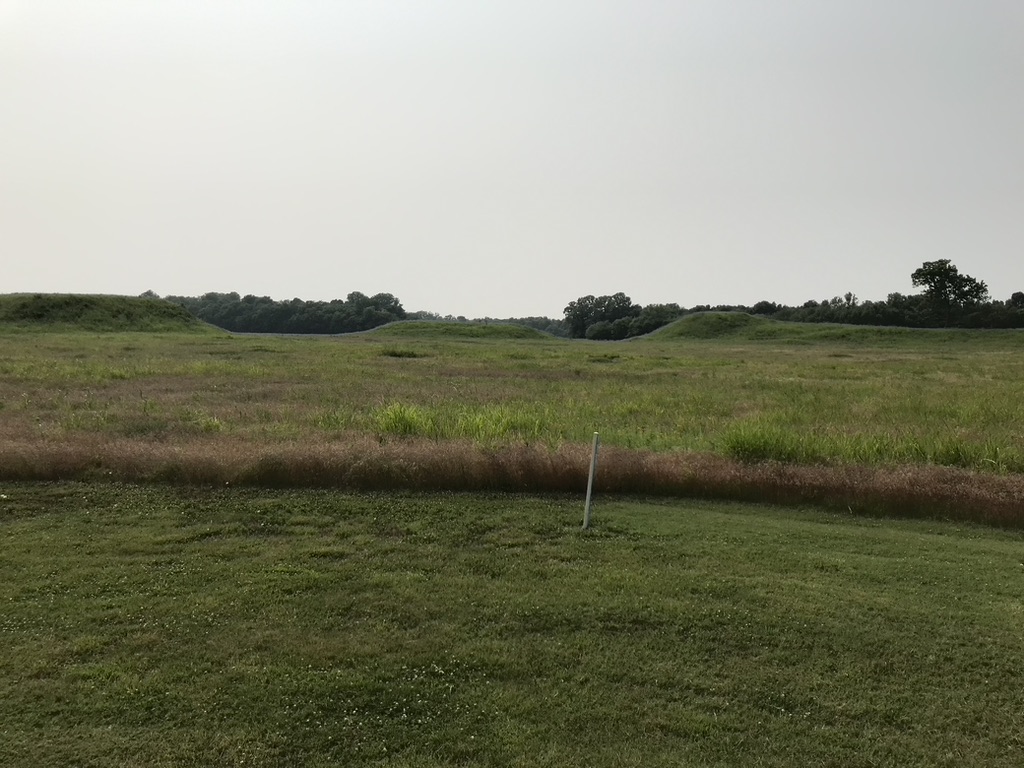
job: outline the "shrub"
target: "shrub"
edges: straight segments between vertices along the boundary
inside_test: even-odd
[[[394,402],[373,411],[372,415],[375,431],[379,437],[395,436],[400,437],[432,437],[437,435],[434,422],[430,415],[423,409],[418,406]]]

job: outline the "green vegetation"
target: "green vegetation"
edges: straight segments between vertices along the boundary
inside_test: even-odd
[[[374,430],[380,437],[423,437],[435,440],[467,439],[488,444],[497,441],[521,440],[526,441],[538,440],[542,433],[542,420],[525,412],[502,405],[493,405],[477,409],[457,408],[430,409],[398,402],[394,402],[375,410],[371,414]]]
[[[821,323],[912,328],[982,328],[993,329],[1024,328],[1024,292],[1016,291],[1006,300],[991,300],[987,284],[961,272],[948,260],[927,261],[910,275],[913,284],[926,289],[920,294],[907,296],[891,292],[884,301],[862,301],[852,292],[821,301],[809,300],[797,308],[763,300],[750,307],[740,305],[698,306],[686,309],[674,304],[639,306],[623,293],[598,297],[588,295],[571,302],[564,308],[564,321],[570,336],[597,340],[622,339],[649,333],[683,315],[714,310],[715,317],[724,312],[770,316],[780,320],[803,323]],[[695,326],[688,330],[717,334],[714,323],[729,324],[727,319],[707,321],[713,327]],[[762,326],[761,331],[775,330],[770,326]]]
[[[812,432],[803,435],[784,429],[768,421],[755,420],[750,422],[738,422],[726,431],[722,440],[722,448],[725,455],[747,462],[772,461],[802,464],[825,464],[840,458],[849,463],[874,465],[885,464],[925,464],[990,469],[997,472],[1023,472],[1024,466],[1019,453],[1006,451],[998,442],[973,444],[955,437],[938,438],[928,441],[880,436],[847,435]]]
[[[911,350],[938,349],[943,346],[960,345],[973,348],[986,347],[1024,350],[1024,334],[1017,330],[917,329],[893,327],[870,327],[821,323],[798,323],[753,316],[739,312],[702,312],[688,315],[652,334],[657,340],[678,339],[729,340],[740,341],[774,341],[792,344],[826,343],[834,342],[846,345],[889,347],[902,346]]]
[[[750,307],[740,305],[698,306],[687,309],[675,303],[638,305],[622,292],[600,296],[586,295],[568,303],[561,318],[529,317],[501,319],[486,318],[468,322],[466,318],[421,311],[407,313],[395,295],[381,292],[371,297],[355,290],[344,299],[327,301],[275,300],[270,297],[211,292],[198,297],[172,296],[164,297],[207,323],[233,332],[314,335],[335,335],[369,330],[402,320],[459,322],[463,329],[450,334],[488,336],[492,332],[469,330],[475,326],[510,325],[538,330],[552,335],[597,340],[619,340],[646,335],[685,315],[710,311],[770,316],[784,321],[915,328],[955,327],[968,328],[1024,328],[1024,292],[1013,292],[1007,300],[991,300],[987,284],[961,272],[948,259],[925,263],[910,275],[913,285],[925,288],[921,294],[907,296],[891,292],[885,301],[861,301],[851,292],[819,302],[811,299],[798,308],[763,300]],[[38,296],[33,299],[48,306],[28,310],[29,319],[63,317],[58,322],[72,325],[99,324],[101,330],[111,330],[110,318],[121,316],[105,309],[98,320],[93,312],[68,312],[53,304],[67,298]],[[137,306],[114,327],[139,329],[148,313]],[[148,290],[141,298],[158,299],[158,295]],[[154,325],[151,330],[166,329],[164,325]]]
[[[758,338],[765,338],[764,330],[771,328],[785,329],[789,333],[801,334],[809,330],[798,326],[789,327],[777,322],[757,318],[745,313],[708,312],[689,315],[652,334],[657,339],[675,338],[715,339],[727,337],[738,337],[751,339],[750,329],[758,329],[762,332]]]
[[[606,490],[819,503],[887,513],[948,515],[1018,524],[1024,521],[1024,403],[1018,393],[1024,370],[1021,334],[1003,331],[881,329],[783,323],[735,313],[691,315],[657,333],[629,342],[565,341],[517,326],[411,322],[340,338],[233,337],[215,334],[60,333],[4,333],[0,365],[0,477],[10,479],[109,478],[330,487],[560,490],[579,488],[591,435],[599,430],[605,450],[600,481]]]
[[[67,320],[51,309],[45,326],[8,318],[0,333],[0,621],[0,763],[13,766],[114,765],[588,766],[1017,765],[1024,700],[1021,534],[962,523],[1024,526],[1023,338],[1014,333],[798,326],[735,313],[692,314],[659,332],[628,342],[566,340],[510,325],[409,322],[345,337],[232,337],[193,323],[182,332],[134,333],[139,322]],[[590,435],[603,435],[595,529],[579,531]],[[655,495],[757,501],[756,505],[656,500]],[[886,520],[852,514],[948,519],[944,522]],[[782,511],[767,502],[814,506]]]
[[[59,328],[107,332],[118,331],[171,332],[187,330],[197,331],[207,328],[185,309],[172,303],[153,298],[48,294],[0,295],[0,327],[53,330]]]
[[[580,532],[580,498],[480,495],[364,495],[65,484],[2,484],[0,490],[0,599],[5,647],[0,659],[0,760],[6,766],[124,765],[183,766],[675,766],[792,765],[1017,766],[1024,692],[1021,535],[938,523],[903,523],[756,506],[599,500],[592,531]]]
[[[498,340],[503,339],[541,339],[548,338],[548,334],[538,330],[524,326],[506,323],[451,322],[442,321],[404,321],[387,325],[374,330],[374,336],[400,336],[438,338],[473,338]]]
[[[391,294],[381,293],[370,297],[358,291],[349,293],[345,300],[338,299],[327,302],[296,299],[285,301],[275,301],[269,297],[241,296],[237,293],[207,293],[200,297],[167,296],[167,300],[180,305],[199,318],[216,326],[235,332],[285,333],[296,334],[336,334],[363,331],[407,317],[405,311],[398,299]]]

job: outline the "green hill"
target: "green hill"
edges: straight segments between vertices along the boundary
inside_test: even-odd
[[[484,323],[429,321],[399,321],[368,332],[378,336],[411,337],[473,338],[500,339],[546,339],[553,338],[548,334],[526,326],[504,323]]]
[[[659,341],[687,339],[747,341],[774,341],[792,344],[807,344],[823,342],[835,342],[870,345],[919,343],[930,344],[969,343],[974,345],[992,343],[1002,346],[1024,346],[1024,334],[1017,330],[939,329],[920,329],[897,327],[863,326],[825,323],[805,323],[780,321],[739,312],[703,312],[688,315],[650,334],[646,338]]]
[[[741,338],[749,338],[752,329],[761,329],[770,322],[744,313],[734,312],[702,312],[685,316],[651,333],[647,337],[662,340],[673,338],[715,339],[724,337]]]
[[[23,329],[79,329],[93,331],[199,331],[209,328],[182,307],[160,299],[135,297],[65,294],[0,294],[0,327],[11,327]]]

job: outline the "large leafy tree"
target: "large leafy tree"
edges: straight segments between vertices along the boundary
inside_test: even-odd
[[[642,308],[632,302],[631,298],[621,292],[598,297],[587,295],[569,303],[564,310],[564,316],[569,329],[570,336],[580,338],[587,336],[587,329],[594,324],[603,322],[611,324],[620,319],[635,317],[640,314]]]
[[[912,285],[925,288],[924,293],[928,300],[938,309],[948,311],[982,303],[988,300],[989,294],[986,284],[968,275],[960,274],[958,268],[947,259],[942,259],[925,263],[911,274]]]
[[[568,326],[570,336],[578,338],[585,336],[586,328],[593,323],[592,318],[594,314],[594,304],[596,297],[592,295],[587,295],[570,302],[563,310],[565,320]]]

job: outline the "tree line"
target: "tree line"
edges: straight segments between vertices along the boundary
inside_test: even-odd
[[[763,300],[751,306],[737,305],[700,305],[687,309],[675,304],[656,304],[640,307],[623,293],[597,297],[590,295],[571,301],[563,311],[568,335],[577,338],[602,339],[622,339],[647,333],[687,314],[704,311],[737,311],[797,322],[819,322],[925,328],[944,327],[977,328],[1024,328],[1024,292],[1015,292],[1006,300],[993,300],[985,283],[959,271],[949,260],[937,260],[925,263],[911,274],[912,285],[925,289],[919,294],[890,293],[885,301],[861,301],[852,293],[820,301],[809,300],[797,308]]]
[[[259,297],[252,295],[241,296],[236,292],[226,293],[207,293],[198,297],[166,296],[166,300],[178,304],[202,320],[218,327],[235,332],[291,333],[302,334],[337,334],[368,330],[393,321],[405,319],[407,315],[399,300],[391,294],[381,293],[371,296],[358,292],[350,292],[346,298],[327,301],[304,301],[300,299],[277,301],[265,296]]]
[[[586,295],[568,303],[561,318],[535,317],[498,319],[482,318],[475,322],[511,323],[528,326],[554,335],[601,340],[625,339],[649,333],[687,314],[704,311],[737,311],[797,322],[818,322],[909,327],[1024,328],[1024,292],[1015,292],[1007,300],[993,300],[985,283],[961,272],[948,259],[926,262],[911,274],[912,285],[924,289],[918,294],[890,293],[884,301],[861,301],[852,292],[821,301],[811,300],[794,307],[765,300],[752,305],[699,305],[687,308],[674,303],[640,306],[622,292],[601,296]],[[468,319],[424,311],[406,312],[397,298],[388,292],[369,296],[357,291],[332,301],[274,300],[270,298],[233,293],[207,293],[198,297],[166,296],[167,300],[180,305],[200,319],[229,331],[316,334],[337,334],[368,330],[393,321],[406,319],[464,321]],[[153,298],[157,295],[148,290],[143,296]]]

